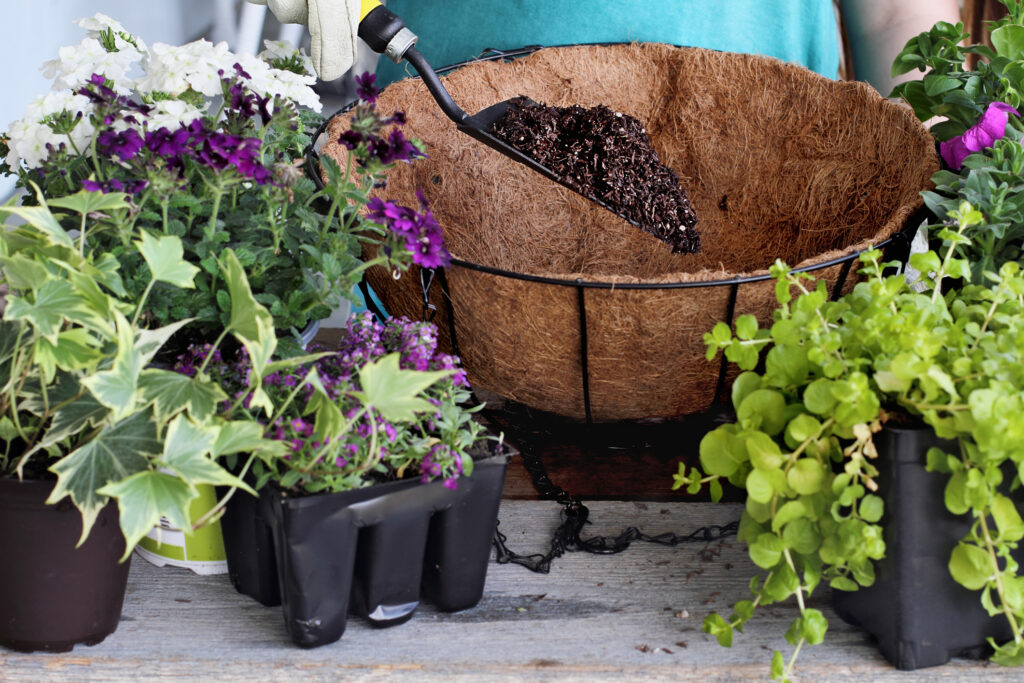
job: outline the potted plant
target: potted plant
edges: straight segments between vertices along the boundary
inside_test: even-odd
[[[325,159],[328,182],[320,190],[303,170],[310,133],[322,119],[309,57],[275,42],[257,58],[231,53],[226,46],[201,40],[181,46],[148,45],[111,18],[99,14],[77,22],[88,34],[78,45],[61,48],[58,58],[45,64],[46,73],[54,78],[53,90],[28,105],[25,117],[11,125],[0,151],[6,158],[6,172],[16,174],[21,188],[36,182],[46,199],[64,197],[85,189],[99,192],[124,191],[129,200],[92,217],[87,241],[93,250],[110,253],[120,264],[127,293],[139,297],[148,285],[143,259],[133,245],[141,231],[180,237],[186,261],[198,268],[193,289],[185,290],[157,282],[139,321],[146,327],[161,327],[189,317],[190,323],[169,347],[171,360],[191,343],[213,342],[230,318],[228,284],[220,277],[216,257],[227,247],[234,251],[257,300],[269,310],[282,337],[298,338],[299,332],[329,314],[362,276],[360,239],[383,243],[381,262],[400,269],[409,261],[400,237],[363,217],[367,194],[391,165],[423,155],[401,132],[402,114],[384,117],[370,106],[360,109],[363,138],[345,170]],[[299,352],[282,338],[281,352]]]
[[[48,202],[37,193],[38,206],[3,206],[0,213],[17,216],[25,222],[0,229],[0,282],[9,290],[0,331],[0,540],[3,555],[0,642],[15,649],[69,649],[77,642],[97,643],[116,628],[132,548],[158,519],[187,520],[187,508],[202,483],[250,488],[218,464],[216,459],[242,449],[271,457],[281,446],[264,438],[253,423],[224,420],[213,409],[223,392],[205,376],[183,381],[179,374],[146,367],[163,344],[186,321],[146,330],[139,323],[157,283],[191,289],[198,269],[185,261],[179,237],[142,232],[134,245],[144,262],[148,278],[141,298],[128,294],[116,259],[88,248],[90,215],[126,209],[129,198],[123,193],[97,194],[84,191]],[[247,322],[259,313],[234,254],[228,249],[220,258],[218,272],[230,286],[232,315],[224,332],[260,338]],[[51,207],[82,227],[75,236],[62,228]]]
[[[446,611],[471,607],[481,596],[508,456],[485,450],[483,428],[472,416],[479,408],[467,408],[469,388],[457,358],[437,352],[437,331],[433,324],[397,318],[380,325],[366,312],[351,317],[338,348],[277,365],[266,374],[246,350],[232,360],[204,346],[181,358],[176,369],[191,377],[200,366],[229,390],[224,415],[244,415],[265,420],[268,437],[288,445],[285,457],[270,462],[254,459],[235,465],[262,492],[258,502],[244,495],[231,498],[223,521],[230,573],[237,589],[268,605],[283,604],[286,626],[295,643],[310,648],[340,639],[346,625],[350,594],[356,610],[377,625],[399,624],[411,617],[422,596]]]

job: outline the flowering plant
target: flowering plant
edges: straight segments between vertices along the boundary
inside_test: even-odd
[[[470,397],[468,383],[456,357],[437,352],[437,329],[430,323],[394,318],[381,325],[368,312],[350,317],[343,337],[334,351],[322,351],[261,377],[263,394],[269,399],[266,404],[249,383],[253,373],[252,357],[244,350],[229,361],[217,350],[208,346],[194,347],[180,358],[174,369],[188,376],[196,376],[201,368],[229,391],[221,411],[230,418],[242,415],[265,422],[266,436],[288,446],[284,458],[255,462],[256,488],[273,479],[282,488],[308,493],[349,490],[392,479],[418,475],[424,482],[441,478],[447,488],[457,488],[458,477],[472,473],[473,461],[469,451],[481,438],[483,427],[471,417],[479,409],[464,406]],[[265,405],[271,408],[267,417],[263,410]]]
[[[1010,1],[1006,16],[991,24],[991,39],[994,49],[982,44],[963,44],[968,37],[961,24],[937,23],[931,30],[911,39],[893,64],[894,76],[916,69],[925,72],[921,79],[901,83],[891,93],[908,101],[921,121],[936,121],[931,128],[947,168],[934,175],[935,190],[923,193],[926,205],[940,222],[966,200],[985,217],[967,233],[968,239],[954,245],[958,255],[977,265],[972,272],[972,283],[984,284],[987,271],[997,271],[1003,263],[1022,259],[1021,244],[1024,239],[1024,189],[1019,180],[1024,169],[1024,153],[1021,148],[1024,126],[1018,113],[1024,99],[1024,4]],[[969,70],[964,62],[970,54],[978,59],[974,68]],[[928,228],[933,232],[943,226],[933,225]]]
[[[0,147],[9,173],[16,173],[22,186],[37,182],[45,198],[60,198],[81,192],[112,193],[125,198],[124,207],[91,213],[77,228],[88,233],[88,248],[117,258],[126,291],[139,297],[149,284],[145,264],[132,242],[144,231],[180,237],[188,261],[200,268],[192,291],[157,283],[141,320],[153,327],[190,317],[200,337],[213,338],[229,318],[229,291],[216,266],[218,253],[232,247],[258,300],[270,310],[277,330],[298,329],[327,315],[369,266],[358,261],[360,238],[384,242],[381,259],[401,268],[410,261],[405,237],[375,224],[360,211],[387,167],[422,155],[417,146],[401,134],[402,114],[383,118],[370,104],[361,108],[360,140],[345,170],[325,160],[329,182],[320,191],[301,169],[311,130],[320,120],[308,57],[273,42],[259,58],[231,54],[225,45],[200,40],[180,47],[145,43],[105,15],[78,21],[89,33],[79,45],[61,48],[59,58],[45,65],[54,89],[29,105],[24,118],[12,124]]]

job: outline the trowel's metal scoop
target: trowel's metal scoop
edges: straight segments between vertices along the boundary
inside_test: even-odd
[[[510,104],[510,100],[500,102],[470,116],[455,103],[433,69],[415,47],[417,36],[410,31],[399,17],[375,0],[362,0],[362,11],[358,34],[375,52],[386,56],[397,64],[404,58],[414,67],[443,112],[455,123],[460,131],[469,135],[486,145],[613,212],[637,227],[641,227],[636,221],[623,215],[595,196],[581,192],[545,166],[495,136],[493,132],[494,123],[503,116]],[[529,100],[520,100],[521,104],[536,104]]]

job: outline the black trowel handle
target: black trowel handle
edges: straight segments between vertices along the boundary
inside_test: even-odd
[[[415,47],[417,36],[407,28],[401,18],[390,11],[376,0],[362,0],[360,23],[358,29],[358,35],[372,50],[387,57],[396,63],[405,58],[418,72],[431,94],[445,114],[457,124],[466,125],[470,117],[453,100],[434,71]]]

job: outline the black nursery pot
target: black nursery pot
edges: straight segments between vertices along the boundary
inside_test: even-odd
[[[475,460],[472,476],[459,478],[457,490],[447,489],[440,480],[425,484],[414,478],[341,493],[291,497],[269,488],[262,491],[259,501],[247,496],[233,496],[222,522],[229,574],[236,589],[266,605],[282,604],[286,628],[294,643],[303,647],[315,647],[337,641],[345,631],[349,609],[378,626],[393,626],[409,620],[422,599],[445,611],[457,611],[477,605],[482,593],[509,455],[497,455]]]
[[[119,526],[117,508],[113,501],[102,509],[85,543],[76,549],[82,528],[81,515],[67,498],[54,506],[44,504],[55,484],[51,481],[23,481],[0,479],[0,645],[19,651],[69,652],[76,643],[97,644],[114,631],[118,625],[126,589],[130,561],[118,562],[125,550],[125,541]]]
[[[970,518],[953,514],[945,508],[944,493],[947,477],[926,471],[926,453],[933,446],[955,454],[957,442],[938,438],[931,428],[885,428],[875,439],[879,454],[879,494],[885,501],[883,523],[886,557],[877,563],[875,585],[852,592],[833,590],[833,607],[839,616],[874,636],[884,657],[902,671],[945,664],[951,656],[984,657],[991,651],[985,640],[1004,642],[1012,638],[1010,627],[1003,617],[990,617],[980,603],[980,594],[955,583],[947,566],[954,546],[970,530]]]

